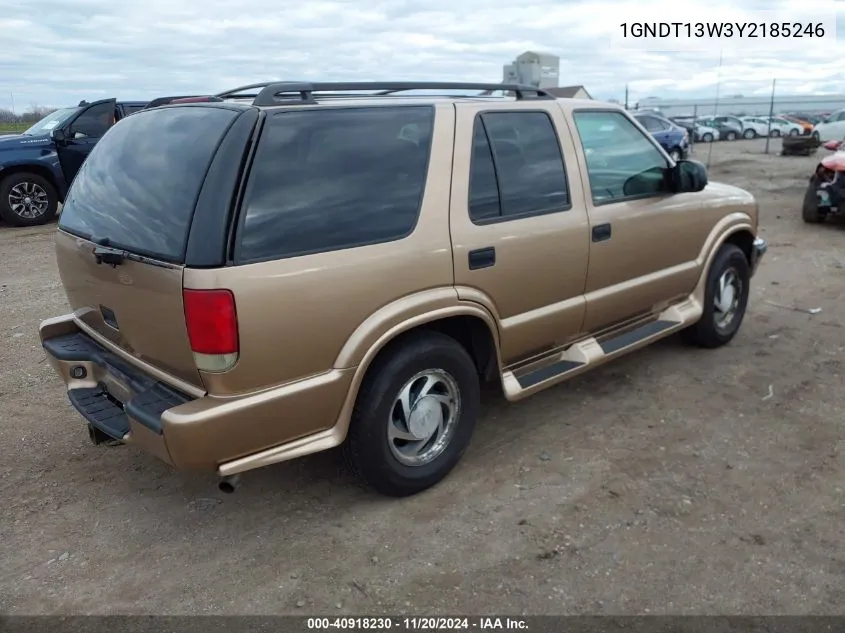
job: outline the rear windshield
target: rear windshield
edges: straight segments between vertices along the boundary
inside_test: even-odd
[[[98,143],[75,178],[60,217],[59,228],[79,236],[97,241],[108,239],[108,245],[171,262],[183,262],[190,223],[200,189],[217,146],[238,112],[229,109],[185,106],[140,112],[119,122]]]
[[[297,112],[287,111],[269,117],[258,146],[242,212],[242,223],[235,253],[236,263],[284,258],[393,241],[409,235],[416,225],[425,185],[434,118],[433,106],[414,106],[311,109]]]

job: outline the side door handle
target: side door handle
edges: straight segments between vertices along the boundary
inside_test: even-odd
[[[592,242],[600,242],[610,240],[612,232],[610,223],[605,223],[603,224],[595,225],[592,229]]]
[[[480,269],[494,266],[496,261],[495,247],[486,247],[479,249],[473,250],[468,253],[468,261],[469,269],[472,270]]]

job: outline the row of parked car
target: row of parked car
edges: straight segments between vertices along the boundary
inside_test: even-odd
[[[690,116],[667,117],[658,111],[638,110],[631,113],[670,154],[676,161],[685,158],[689,152],[690,140],[697,142],[733,141],[742,138],[811,136],[820,142],[845,139],[845,109],[825,115],[789,114],[774,116],[745,116],[725,115],[696,117]]]

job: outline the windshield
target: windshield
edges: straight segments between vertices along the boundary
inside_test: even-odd
[[[43,135],[48,134],[54,129],[58,127],[65,122],[74,114],[78,112],[79,108],[64,108],[55,111],[40,120],[24,132],[25,135]]]

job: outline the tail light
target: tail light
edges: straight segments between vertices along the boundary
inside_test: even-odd
[[[203,371],[216,372],[226,371],[234,365],[239,355],[239,341],[237,316],[234,296],[230,290],[205,290],[183,289],[183,301],[188,337],[197,368]]]

